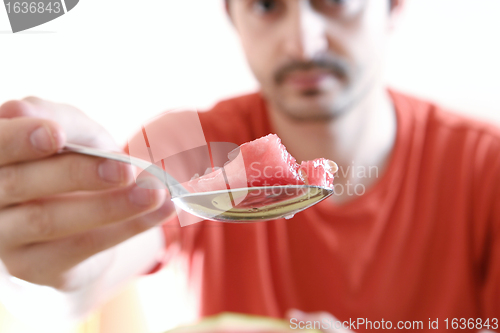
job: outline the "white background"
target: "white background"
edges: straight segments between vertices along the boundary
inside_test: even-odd
[[[32,95],[77,106],[106,127],[121,144],[143,122],[162,111],[181,106],[207,108],[222,98],[258,89],[248,69],[237,39],[226,17],[220,0],[81,0],[77,7],[63,17],[26,32],[11,34],[5,9],[0,6],[0,102]],[[500,36],[500,0],[409,0],[405,13],[391,43],[387,67],[387,80],[392,87],[424,97],[490,122],[500,123]],[[146,316],[152,331],[160,331],[189,316],[175,300],[174,284],[165,281],[172,273],[164,273],[138,285],[146,311]]]
[[[180,106],[208,107],[222,98],[256,89],[257,85],[248,69],[237,39],[226,17],[220,0],[144,0],[140,1],[120,0],[81,0],[77,7],[64,16],[46,24],[18,34],[11,34],[5,9],[0,7],[0,101],[32,95],[73,104],[101,123],[122,143],[140,123],[165,110]],[[405,14],[394,34],[388,60],[387,79],[391,86],[434,100],[457,110],[500,123],[500,63],[500,21],[497,16],[500,11],[500,2],[496,0],[409,0]]]

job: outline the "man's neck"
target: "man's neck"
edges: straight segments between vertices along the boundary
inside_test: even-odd
[[[271,124],[289,151],[299,162],[322,157],[333,160],[338,164],[339,168],[335,183],[337,195],[333,196],[332,200],[339,203],[347,202],[376,183],[386,169],[387,162],[395,142],[396,132],[396,116],[392,102],[386,90],[381,86],[377,86],[360,101],[350,109],[331,121],[319,122],[298,122],[269,104],[269,113]],[[353,192],[358,183],[357,194]]]

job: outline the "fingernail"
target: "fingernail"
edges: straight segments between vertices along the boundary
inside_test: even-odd
[[[124,179],[124,173],[123,166],[117,162],[109,160],[104,160],[98,167],[98,173],[101,178],[106,181],[113,183],[121,183]]]
[[[158,201],[161,196],[160,191],[156,190],[152,190],[137,186],[130,192],[129,199],[132,203],[141,206],[149,206],[153,205],[157,201]],[[157,182],[161,184],[160,182],[154,179],[148,180],[152,182]],[[159,185],[153,185],[149,188],[161,188],[159,187],[153,187]]]
[[[32,132],[30,138],[31,143],[34,148],[44,153],[50,152],[54,150],[57,143],[56,138],[46,127],[40,127]]]

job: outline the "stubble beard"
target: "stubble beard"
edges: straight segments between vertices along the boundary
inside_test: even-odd
[[[287,96],[279,93],[280,85],[276,83],[272,90],[276,89],[276,92],[263,93],[275,110],[293,122],[304,123],[327,123],[335,121],[348,113],[364,101],[377,86],[380,81],[377,75],[377,71],[361,74],[364,71],[359,71],[359,75],[345,76],[341,87],[335,92],[316,90],[305,90],[294,96]]]

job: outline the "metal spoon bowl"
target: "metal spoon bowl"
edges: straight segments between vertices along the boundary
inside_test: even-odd
[[[291,185],[287,186],[278,186],[243,188],[227,190],[196,193],[180,196],[172,199],[180,208],[192,214],[202,218],[223,222],[232,222],[236,223],[247,222],[254,222],[278,219],[279,218],[291,218],[297,213],[325,199],[333,193],[333,189],[316,186],[298,185]]]
[[[68,143],[60,153],[70,152],[100,157],[131,164],[149,172],[164,182],[170,192],[173,202],[180,208],[189,213],[202,218],[215,221],[236,223],[265,221],[280,218],[291,218],[295,214],[320,202],[333,194],[333,189],[325,187],[305,185],[292,185],[244,188],[196,193],[192,193],[185,189],[177,180],[162,169],[147,161],[117,152],[112,152]]]

